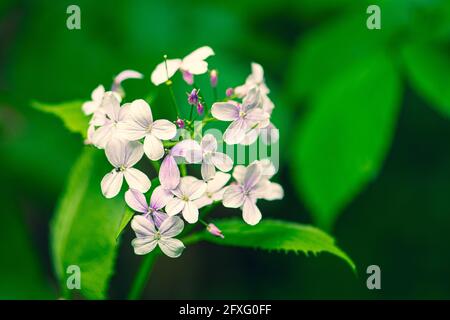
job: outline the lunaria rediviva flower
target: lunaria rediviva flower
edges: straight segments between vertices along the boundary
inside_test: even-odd
[[[195,200],[199,199],[206,191],[206,184],[202,181],[194,177],[190,176],[186,176],[181,178],[179,185],[175,189],[171,191],[174,196],[167,204],[165,209],[168,215],[175,215],[181,212],[185,220],[189,223],[194,223],[198,221],[198,217],[199,213]]]
[[[157,86],[167,81],[179,70],[184,73],[184,78],[189,79],[187,82],[191,81],[189,77],[193,75],[198,75],[206,73],[208,70],[208,64],[205,60],[210,56],[214,55],[214,51],[208,46],[204,46],[194,51],[182,59],[168,59],[162,62],[158,65],[152,73],[151,78],[152,83]]]
[[[159,229],[157,229],[153,221],[143,216],[138,215],[132,219],[131,226],[137,237],[131,241],[134,248],[134,252],[138,255],[143,255],[147,254],[155,249],[157,245],[158,245],[164,254],[172,258],[176,258],[180,256],[185,248],[184,244],[179,240],[173,238],[181,233],[184,227],[184,224],[181,218],[174,216],[167,217],[160,225]]]
[[[131,189],[135,189],[144,193],[148,191],[151,185],[149,178],[141,171],[132,167],[142,158],[144,153],[142,144],[139,142],[128,142],[121,140],[114,140],[109,142],[105,150],[108,161],[113,165],[114,169],[109,173],[105,175],[101,182],[101,188],[103,195],[107,198],[113,198],[119,193],[123,183],[123,179],[125,179]]]
[[[137,212],[141,213],[147,218],[152,219],[158,229],[162,222],[167,218],[167,214],[162,211],[162,209],[172,197],[172,194],[161,186],[157,186],[153,191],[150,198],[150,202],[148,205],[144,194],[137,190],[133,189],[129,189],[125,194],[125,200],[128,206]]]
[[[227,102],[218,102],[213,104],[211,112],[214,118],[223,121],[232,121],[232,122],[224,133],[224,141],[228,144],[237,144],[242,142],[248,133],[261,123],[269,119],[269,114],[264,111],[261,107],[261,102],[262,104],[259,88],[254,86],[248,93],[241,104],[231,100]]]
[[[145,100],[139,99],[132,102],[130,106],[129,111],[125,118],[118,127],[120,136],[125,139],[131,141],[136,141],[144,138],[144,152],[149,159],[154,161],[162,158],[164,154],[164,148],[161,140],[168,140],[173,138],[176,134],[176,125],[168,120],[162,119],[153,121],[153,118],[151,108]]]
[[[153,112],[160,108],[168,108],[167,103],[159,105],[159,98],[152,102],[152,108],[144,99],[131,99],[122,104],[125,94],[121,83],[127,79],[139,79],[144,76],[135,70],[125,70],[114,78],[110,92],[100,85],[92,92],[91,99],[82,105],[82,112],[90,117],[86,142],[106,151],[106,157],[114,168],[100,181],[101,191],[106,198],[116,197],[121,191],[124,178],[129,187],[124,196],[126,204],[137,213],[130,224],[137,236],[132,242],[135,253],[141,255],[149,253],[159,246],[163,253],[170,257],[179,257],[185,248],[182,242],[174,238],[182,232],[185,222],[192,224],[199,222],[207,228],[202,231],[216,237],[225,238],[221,230],[213,223],[208,222],[207,213],[219,204],[229,208],[240,208],[245,224],[256,225],[263,217],[257,205],[257,200],[278,200],[284,197],[282,185],[270,181],[277,169],[269,159],[256,160],[247,166],[234,163],[232,158],[225,152],[235,148],[222,148],[222,144],[229,145],[249,145],[255,143],[260,136],[263,144],[270,144],[278,140],[278,131],[271,121],[271,116],[275,106],[269,96],[269,90],[265,84],[264,71],[261,65],[252,62],[251,71],[244,84],[233,89],[229,87],[220,97],[217,88],[219,72],[213,68],[208,69],[206,59],[215,53],[210,47],[205,46],[198,49],[182,59],[166,59],[152,72],[151,79],[155,85],[167,83],[175,113],[172,119],[153,119]],[[192,86],[188,91],[187,101],[182,97],[184,110],[179,108],[170,79],[177,71],[181,72],[185,82]],[[142,168],[153,166],[155,189],[148,195],[152,183],[145,173],[134,167],[146,154]],[[208,85],[214,99],[208,98],[207,90],[194,85],[194,76],[205,74]],[[203,127],[213,125],[218,121],[231,122],[223,134],[216,131],[204,132]],[[190,240],[191,233],[182,236]]]

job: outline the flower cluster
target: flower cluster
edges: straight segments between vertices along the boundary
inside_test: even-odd
[[[214,206],[220,203],[229,208],[239,208],[246,223],[256,225],[263,217],[257,206],[257,200],[274,200],[283,198],[283,189],[279,184],[269,181],[277,171],[269,159],[256,160],[247,166],[235,165],[232,158],[219,150],[219,143],[247,145],[254,143],[260,135],[264,144],[270,144],[278,140],[278,131],[270,120],[274,105],[268,96],[270,90],[266,87],[262,66],[252,63],[252,72],[247,78],[244,84],[226,92],[224,100],[214,101],[209,109],[198,88],[194,84],[194,77],[208,72],[207,58],[215,54],[210,47],[201,47],[182,59],[164,59],[152,73],[151,80],[154,85],[166,84],[171,89],[173,76],[179,70],[188,86],[192,86],[187,98],[187,108],[191,108],[190,118],[179,117],[172,121],[165,119],[154,119],[151,106],[143,98],[122,104],[125,95],[121,83],[127,79],[139,79],[143,77],[139,72],[128,70],[120,73],[114,80],[110,91],[99,85],[92,93],[92,100],[83,104],[82,110],[90,119],[86,143],[104,150],[112,169],[105,175],[100,184],[103,195],[107,198],[114,198],[121,192],[124,179],[128,187],[125,196],[126,204],[138,214],[132,218],[131,226],[137,237],[131,242],[137,255],[147,254],[159,246],[162,252],[171,258],[180,256],[185,247],[181,240],[175,239],[184,229],[184,222],[191,224],[201,222],[212,235],[224,238],[223,234],[214,224],[205,222],[205,216],[200,217],[200,209]],[[223,136],[218,137],[207,132],[199,139],[195,139],[192,115],[192,108],[196,108],[197,114],[203,117],[201,124],[217,121],[231,121]],[[148,175],[135,167],[143,157],[154,165],[160,185],[153,189]],[[215,91],[218,81],[218,72],[212,69],[209,73],[211,87]],[[187,171],[187,165],[200,165],[199,177],[194,177],[195,170]],[[177,127],[186,129],[189,134],[178,134]],[[150,198],[147,202],[146,194],[151,190]]]

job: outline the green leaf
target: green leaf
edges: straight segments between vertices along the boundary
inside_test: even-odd
[[[450,61],[447,49],[436,45],[420,43],[406,45],[403,50],[404,64],[412,86],[442,114],[448,117],[450,116]]]
[[[91,299],[102,299],[106,297],[109,280],[113,272],[118,244],[116,238],[120,224],[124,221],[125,203],[121,194],[112,199],[107,199],[101,194],[100,183],[103,175],[111,170],[102,152],[93,148],[86,147],[77,161],[72,170],[65,190],[61,197],[51,225],[51,242],[54,267],[61,284],[62,291],[68,296],[68,291],[66,285],[67,276],[66,272],[68,265],[78,265],[81,270],[81,294],[85,297]]]
[[[334,239],[324,232],[314,227],[295,223],[277,220],[265,219],[255,226],[251,226],[245,223],[239,218],[215,220],[214,224],[221,230],[225,237],[224,239],[212,235],[206,230],[194,235],[195,239],[185,238],[184,243],[194,242],[197,240],[204,240],[221,245],[243,247],[259,249],[270,251],[302,252],[307,255],[311,253],[315,255],[322,252],[328,252],[342,259],[356,272],[356,268],[354,262],[350,259],[348,255],[335,245]]]
[[[131,220],[134,215],[135,212],[131,209],[128,207],[126,207],[125,212],[122,217],[119,227],[116,233],[116,239],[118,239],[123,231],[127,226]]]
[[[398,112],[401,87],[398,72],[387,56],[381,53],[353,66],[345,72],[333,83],[322,89],[322,94],[314,101],[310,112],[293,137],[294,156],[297,160],[291,163],[297,188],[303,194],[305,201],[312,211],[314,218],[320,227],[329,230],[339,212],[352,198],[356,196],[367,183],[376,177],[391,143]]]
[[[33,102],[32,105],[37,110],[55,115],[61,119],[68,130],[69,129],[71,132],[80,133],[84,139],[87,135],[87,131],[89,124],[89,117],[84,114],[81,109],[83,102],[81,101],[72,101],[68,102],[59,104],[46,104],[38,102]]]

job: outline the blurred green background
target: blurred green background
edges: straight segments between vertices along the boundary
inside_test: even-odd
[[[327,254],[310,257],[200,244],[189,248],[179,260],[159,259],[143,298],[272,298],[276,299],[347,298],[450,298],[450,38],[450,6],[448,1],[400,0],[366,2],[358,0],[231,1],[15,1],[1,0],[0,5],[0,138],[1,151],[0,280],[0,298],[55,298],[59,296],[49,248],[49,222],[70,170],[83,147],[81,136],[69,132],[56,117],[31,109],[31,101],[55,103],[89,98],[91,92],[99,83],[109,87],[113,76],[125,69],[135,69],[145,74],[145,80],[131,80],[125,84],[128,99],[147,96],[153,88],[149,80],[150,73],[166,52],[171,57],[182,57],[203,44],[211,46],[217,54],[208,62],[220,72],[219,91],[241,84],[249,72],[252,60],[263,65],[275,106],[273,121],[281,131],[281,167],[277,178],[285,188],[285,200],[260,205],[264,216],[315,224],[329,231],[357,264],[359,273],[356,278],[343,262]],[[141,258],[133,255],[129,242],[133,236],[128,228],[120,247],[116,269],[110,287],[110,298],[125,298]],[[380,265],[382,273],[382,290],[372,292],[366,288],[366,267],[372,264]],[[369,4],[380,4],[382,30],[368,30],[366,9]],[[72,3],[81,7],[81,30],[68,30],[66,9]],[[156,115],[171,113],[167,98],[163,96],[155,102]],[[231,210],[222,210],[221,216],[238,213]],[[181,95],[187,89],[180,84],[177,89]]]

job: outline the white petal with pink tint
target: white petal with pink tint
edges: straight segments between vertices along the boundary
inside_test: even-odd
[[[127,168],[124,172],[124,176],[130,188],[135,189],[143,193],[147,192],[150,188],[151,186],[151,182],[147,176],[144,173],[137,169],[133,168]]]
[[[112,198],[116,196],[120,191],[123,181],[123,172],[117,172],[114,170],[109,173],[105,175],[101,182],[101,188],[103,195],[107,198]]]
[[[151,80],[153,84],[157,86],[165,82],[171,78],[180,67],[182,62],[181,59],[169,59],[165,61],[164,61],[157,65],[157,66],[151,75]]]
[[[211,112],[214,118],[215,118],[222,121],[233,121],[239,118],[239,115],[240,109],[237,103],[233,101],[228,101],[230,102],[218,102],[213,104],[212,107]]]
[[[230,186],[226,188],[224,193],[223,196],[223,205],[226,207],[233,208],[237,208],[241,207],[244,201],[245,197],[244,198],[244,193],[241,186],[237,185],[230,185]]]
[[[150,160],[155,161],[161,159],[164,155],[164,149],[163,144],[160,139],[151,134],[150,134],[145,137],[144,142],[144,150],[146,155]]]
[[[162,140],[168,140],[174,138],[176,134],[176,125],[173,123],[167,120],[161,119],[163,120],[158,120],[154,121],[154,122],[151,129],[151,133],[156,137]]]
[[[260,211],[256,205],[252,200],[248,199],[247,198],[244,202],[242,210],[243,212],[243,218],[246,223],[250,225],[255,225],[261,220],[262,216]]]
[[[132,208],[134,210],[141,213],[147,213],[148,209],[148,205],[144,194],[141,192],[135,189],[129,189],[125,194],[125,200],[128,206]]]
[[[197,207],[193,201],[187,201],[182,211],[183,217],[188,223],[196,223],[198,220],[198,216],[199,212]]]

